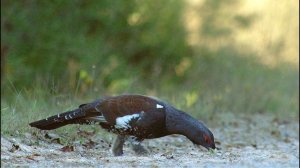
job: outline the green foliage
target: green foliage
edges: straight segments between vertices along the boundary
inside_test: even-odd
[[[155,71],[156,73],[155,77],[164,73],[166,74],[174,72],[173,67],[179,62],[182,55],[188,55],[188,48],[185,42],[185,31],[181,22],[181,17],[182,1],[137,1],[133,0],[127,1],[88,1],[84,0],[66,1],[47,1],[27,0],[25,1],[2,1],[1,9],[1,31],[3,35],[1,39],[1,44],[9,46],[9,55],[7,65],[7,76],[16,87],[27,87],[31,85],[33,80],[46,79],[48,84],[52,82],[61,86],[66,84],[60,81],[72,78],[73,81],[68,82],[72,86],[76,85],[75,75],[81,70],[88,71],[94,66],[94,79],[100,79],[93,82],[103,82],[104,87],[108,87],[116,79],[118,80],[123,77],[129,78],[134,75],[143,79],[154,78],[150,75]],[[162,67],[158,72],[155,67]]]

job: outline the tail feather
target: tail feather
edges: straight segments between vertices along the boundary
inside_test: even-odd
[[[86,112],[79,108],[74,110],[59,114],[49,117],[48,118],[33,122],[29,124],[31,127],[35,127],[44,130],[50,130],[58,128],[66,125],[69,124],[77,123],[77,121],[79,121],[84,118],[87,117]],[[92,115],[93,117],[93,113],[91,114],[89,114],[89,116]]]

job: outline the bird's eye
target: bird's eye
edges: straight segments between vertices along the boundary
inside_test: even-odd
[[[204,139],[207,144],[210,144],[211,140],[210,139],[207,135],[204,135]]]

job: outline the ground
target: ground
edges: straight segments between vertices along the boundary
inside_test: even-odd
[[[287,167],[299,167],[299,123],[297,120],[291,121],[284,121],[268,115],[257,114],[250,117],[237,116],[233,114],[227,114],[222,116],[214,122],[219,122],[217,127],[211,129],[216,138],[216,144],[219,150],[211,151],[194,146],[190,141],[183,136],[178,135],[174,135],[152,140],[144,140],[143,145],[148,148],[149,153],[143,156],[139,156],[133,153],[126,143],[123,156],[115,157],[110,153],[110,140],[106,140],[99,134],[91,134],[88,132],[80,132],[79,135],[85,138],[86,142],[74,142],[72,146],[66,147],[59,142],[59,136],[48,132],[40,135],[24,134],[24,138],[11,136],[1,135],[1,167],[87,167],[149,167],[153,168],[160,167],[204,167],[208,168],[213,167],[266,167],[278,168]],[[42,135],[48,140],[39,139]]]

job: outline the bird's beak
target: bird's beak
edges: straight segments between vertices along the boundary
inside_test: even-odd
[[[216,149],[216,146],[214,144],[213,146],[205,147],[207,150],[212,150]]]

